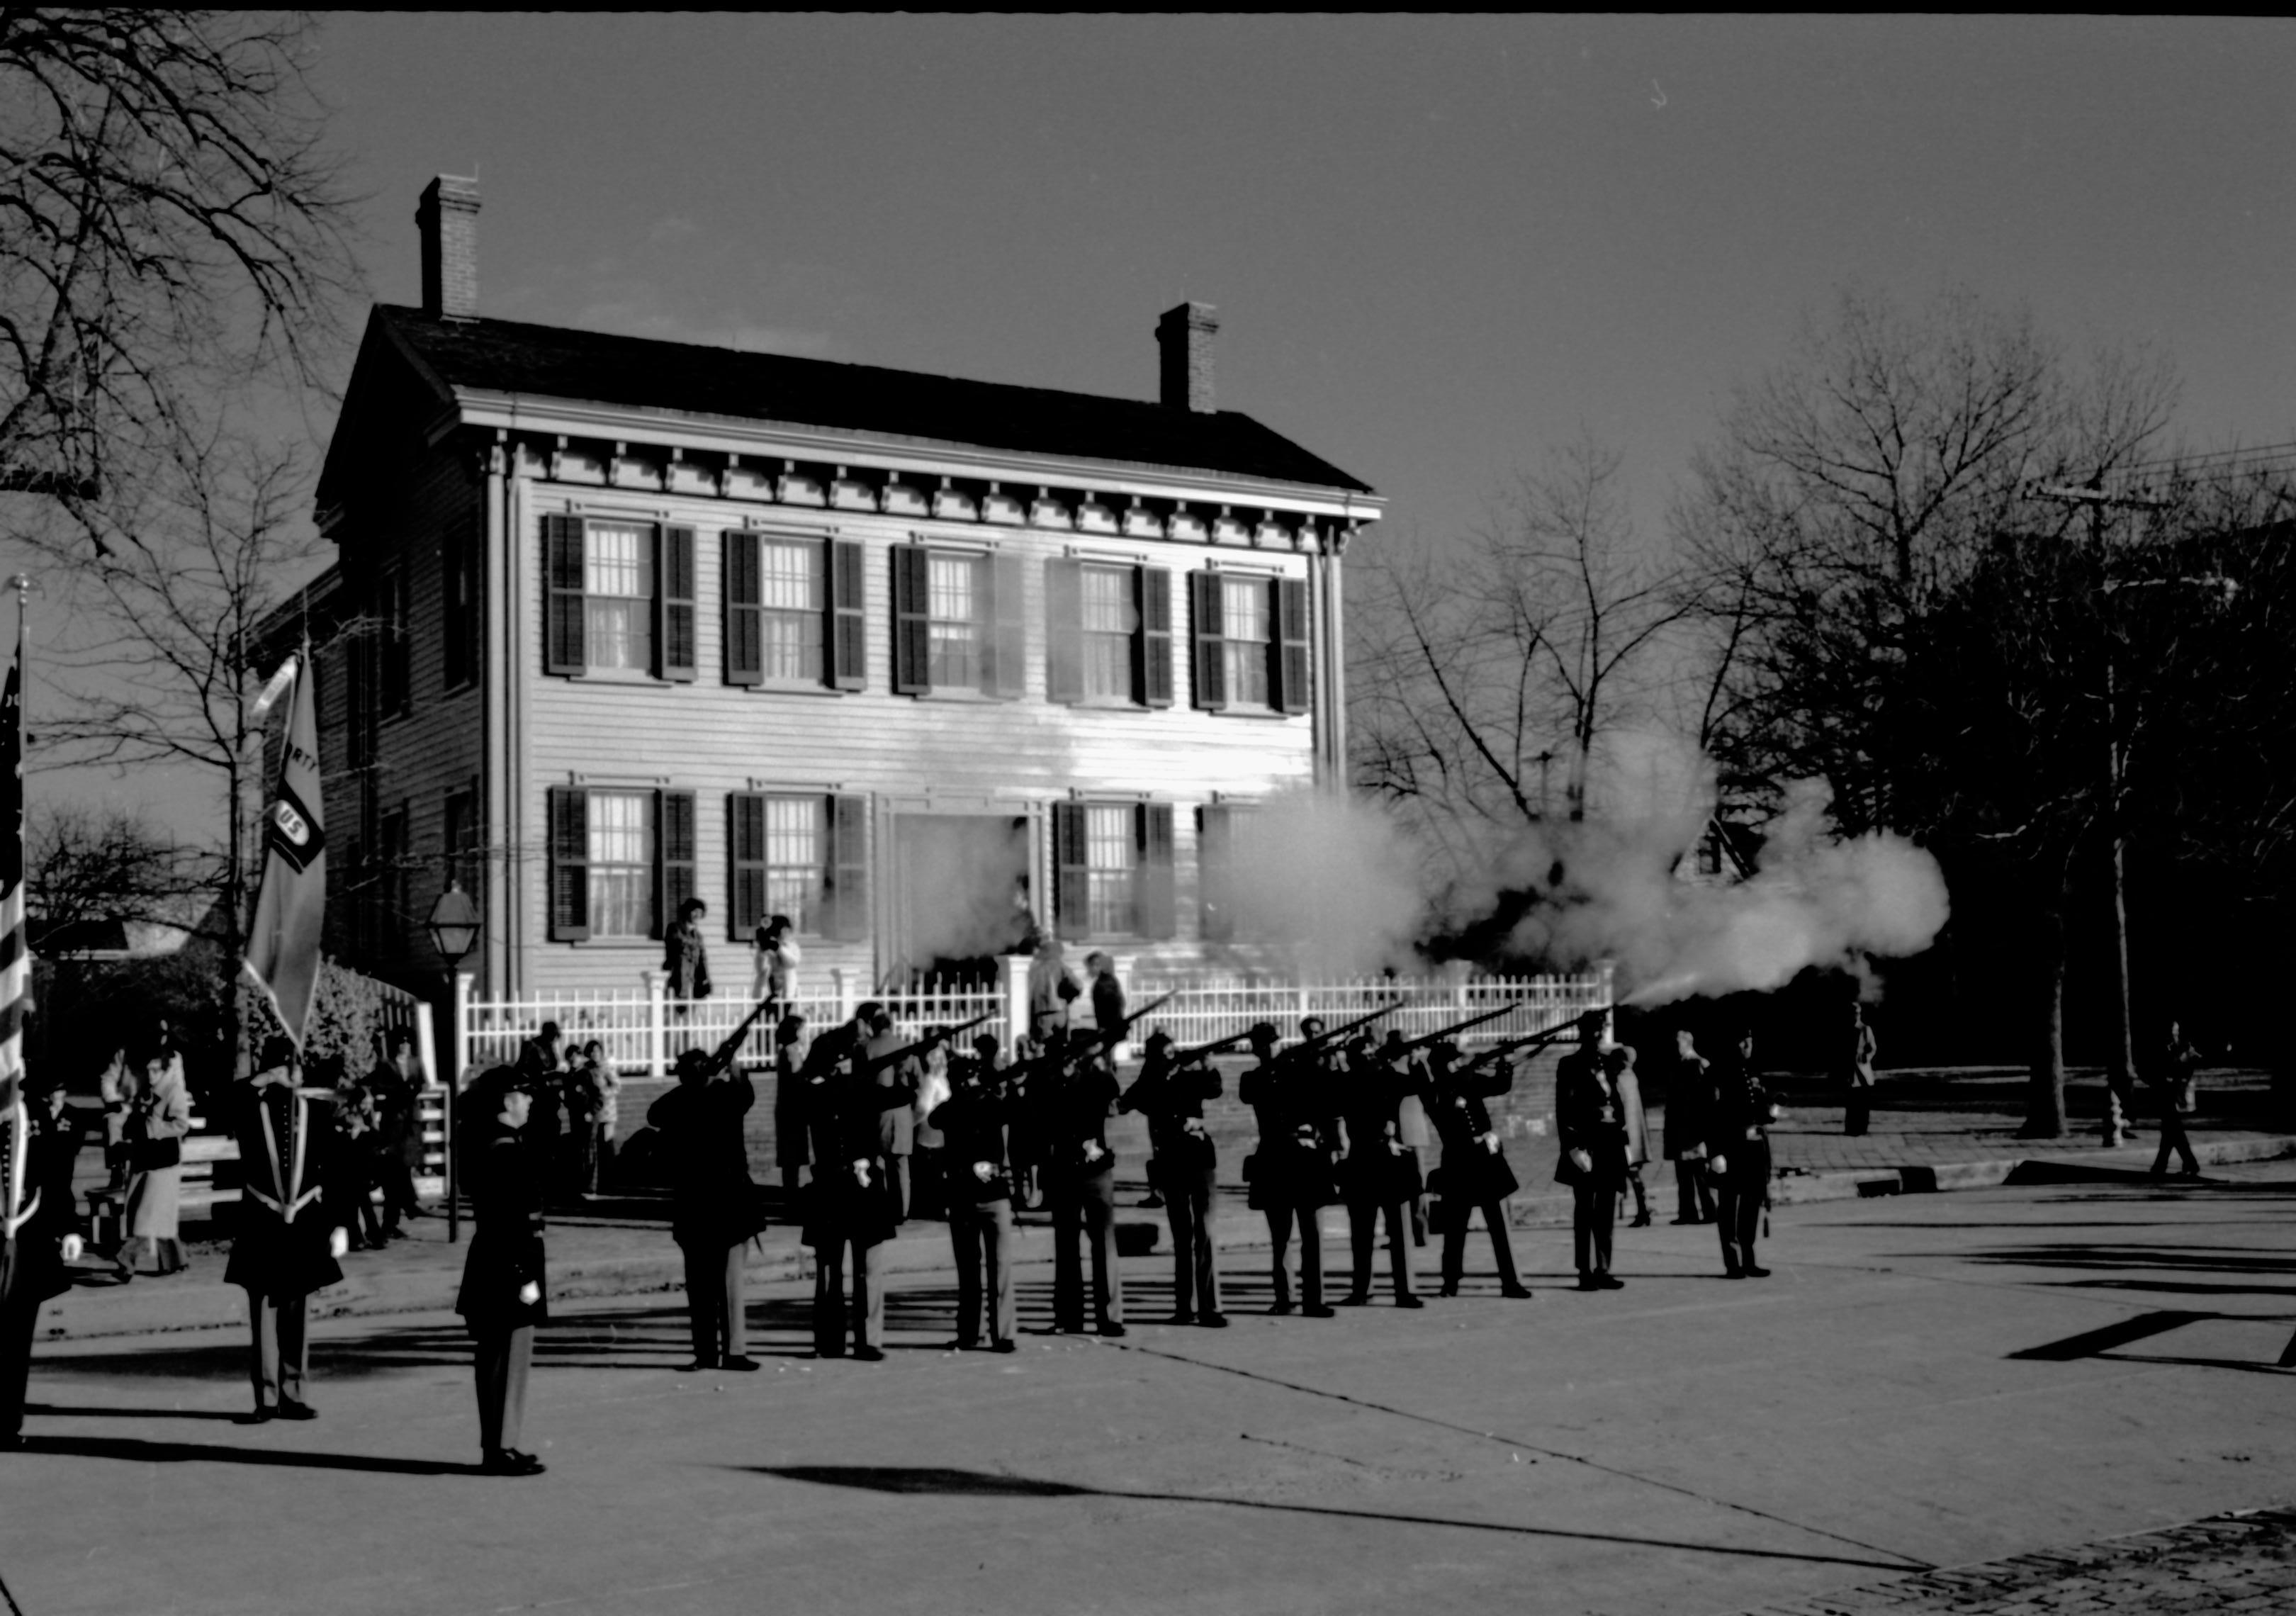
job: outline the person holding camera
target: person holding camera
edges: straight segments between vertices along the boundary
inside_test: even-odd
[[[244,1190],[225,1279],[247,1292],[251,1337],[250,1374],[256,1406],[250,1423],[316,1418],[303,1395],[308,1372],[307,1311],[309,1294],[342,1278],[340,1259],[348,1249],[348,1231],[336,1222],[321,1170],[332,1128],[333,1090],[302,1087],[299,1057],[294,1042],[282,1033],[266,1038],[257,1070],[237,1096],[237,1131]]]
[[[455,1305],[474,1341],[473,1368],[484,1472],[519,1477],[543,1472],[543,1462],[520,1448],[536,1327],[546,1319],[545,1221],[548,1158],[529,1130],[532,1106],[538,1090],[555,1078],[520,1065],[482,1072],[463,1097],[475,1125],[456,1133],[463,1153],[461,1182],[474,1204],[475,1226]]]

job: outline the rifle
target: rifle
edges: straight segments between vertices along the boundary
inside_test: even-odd
[[[759,1002],[710,1054],[703,1070],[705,1079],[730,1068],[752,1027],[775,1002],[770,996]]]
[[[1306,1038],[1282,1052],[1279,1058],[1287,1060],[1299,1056],[1337,1039],[1345,1035],[1394,1013],[1403,1007],[1403,1001],[1399,998],[1378,1009],[1330,1029],[1310,1038]]]
[[[1560,1027],[1501,1042],[1462,1062],[1454,1071],[1466,1071],[1521,1049],[1540,1047],[1572,1035],[1577,1031],[1575,1018],[1573,1021]]]
[[[1124,1017],[1121,1025],[1125,1031],[1144,1020],[1147,1015],[1177,997],[1176,990],[1165,994]],[[1095,1027],[1092,1036],[1095,1042],[1111,1042],[1118,1029]]]
[[[1168,1059],[1176,1066],[1202,1057],[1221,1053],[1249,1041],[1250,1035],[1248,1030],[1225,1038],[1184,1048],[1175,1047],[1168,1053]]]
[[[1514,1003],[1476,1015],[1433,1032],[1405,1041],[1399,1047],[1406,1051],[1428,1046],[1472,1028],[1499,1018],[1520,1008],[1520,1003]],[[1382,1051],[1390,1054],[1393,1051]]]
[[[876,1072],[912,1056],[920,1056],[994,1018],[997,1012],[991,1010],[957,1026],[949,1027],[879,1056],[865,1057],[859,1062],[862,1076],[873,1077]]]

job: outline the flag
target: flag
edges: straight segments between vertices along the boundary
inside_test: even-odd
[[[0,798],[0,1113],[10,1112],[21,1095],[23,1071],[22,1021],[31,1006],[31,962],[27,945],[24,903],[22,733],[21,716],[22,637],[20,614],[17,657],[0,692],[0,791],[6,794]]]
[[[308,648],[295,668],[278,787],[264,815],[264,870],[244,964],[248,975],[265,991],[287,1033],[300,1046],[317,982],[325,885],[324,849],[313,682],[308,677]]]

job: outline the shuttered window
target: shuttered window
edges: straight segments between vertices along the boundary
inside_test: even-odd
[[[1225,688],[1229,707],[1265,709],[1269,706],[1273,604],[1271,586],[1266,579],[1222,578],[1220,587]]]
[[[1273,704],[1290,715],[1308,712],[1311,708],[1308,642],[1308,586],[1304,580],[1281,579],[1274,587],[1275,636],[1271,668],[1275,686]]]
[[[634,524],[590,521],[584,524],[583,616],[586,666],[593,669],[653,670],[655,543],[652,528]]]
[[[1168,706],[1172,701],[1170,571],[1159,568],[1110,566],[1071,560],[1047,562],[1047,694],[1061,702],[1128,702],[1153,707]]]
[[[824,936],[827,923],[827,900],[833,877],[831,858],[836,799],[819,795],[730,794],[728,799],[731,870],[729,937],[744,941],[772,915],[786,915],[800,935]],[[858,890],[862,877],[849,874],[846,889]]]
[[[801,536],[730,532],[724,535],[726,682],[740,685],[827,682],[828,647],[834,630],[834,615],[830,609],[830,543]]]
[[[900,693],[965,691],[1009,699],[1022,694],[1025,680],[1024,562],[1020,557],[940,551],[907,544],[892,551],[894,689]]]
[[[825,865],[822,934],[830,939],[854,941],[865,939],[870,932],[868,883],[868,799],[859,796],[838,796],[828,799],[830,842]]]
[[[655,908],[648,935],[659,938],[668,922],[679,915],[685,902],[696,896],[698,847],[695,798],[692,792],[657,791],[654,794]]]
[[[1190,575],[1194,705],[1212,710],[1308,712],[1312,706],[1310,645],[1307,585],[1302,579],[1270,579],[1202,571]]]
[[[549,841],[549,936],[553,940],[573,941],[586,939],[591,934],[588,873],[587,791],[572,787],[552,787],[548,793]]]
[[[1192,676],[1194,706],[1210,710],[1223,710],[1228,706],[1224,634],[1223,578],[1215,572],[1195,572],[1188,575],[1191,606]]]
[[[545,599],[545,668],[550,674],[576,677],[596,669],[641,670],[667,680],[684,681],[695,677],[699,660],[695,533],[688,528],[553,514],[543,519]]]
[[[1168,939],[1175,935],[1172,809],[1168,803],[1054,803],[1055,907],[1061,933],[1068,937]]]
[[[656,644],[658,660],[654,670],[658,677],[688,682],[696,677],[698,659],[696,534],[692,528],[672,526],[657,529]]]
[[[654,792],[594,790],[586,792],[586,849],[589,927],[592,937],[644,938],[653,934],[657,878],[652,834]]]
[[[863,547],[859,542],[840,540],[829,542],[829,569],[831,634],[829,684],[840,690],[859,690],[865,687],[865,621],[863,599]]]

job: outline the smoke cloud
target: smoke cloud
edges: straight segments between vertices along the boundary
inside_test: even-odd
[[[1406,832],[1390,813],[1367,799],[1300,787],[1279,794],[1237,818],[1226,886],[1247,936],[1285,955],[1285,964],[1314,980],[1364,974],[1410,960],[1427,918],[1428,904],[1420,857]]]

